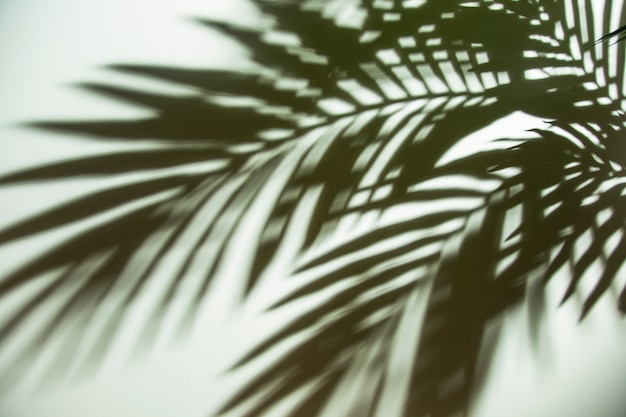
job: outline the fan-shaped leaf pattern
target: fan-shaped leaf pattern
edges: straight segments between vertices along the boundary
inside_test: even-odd
[[[147,308],[136,344],[147,344],[188,324],[220,285],[224,317],[249,305],[275,311],[305,298],[322,300],[252,347],[233,368],[245,367],[269,353],[283,340],[304,335],[285,356],[266,367],[223,404],[221,411],[257,417],[289,398],[299,397],[287,415],[440,416],[464,414],[480,379],[479,354],[490,347],[484,331],[502,311],[526,298],[535,326],[542,312],[536,288],[565,270],[570,280],[562,301],[581,291],[581,282],[592,280],[592,289],[582,295],[581,318],[608,292],[622,268],[626,246],[623,209],[624,49],[602,41],[622,37],[624,27],[614,30],[626,12],[622,1],[508,1],[256,0],[259,9],[271,19],[254,28],[207,20],[201,22],[246,46],[258,69],[248,73],[115,64],[111,69],[186,86],[188,96],[169,96],[98,84],[83,84],[87,89],[152,110],[153,116],[143,120],[99,122],[45,122],[37,126],[91,135],[99,140],[147,141],[151,149],[57,162],[9,174],[0,179],[3,184],[116,174],[119,183],[48,210],[0,231],[3,243],[83,222],[87,224],[47,253],[36,254],[28,265],[7,275],[0,285],[0,295],[6,297],[52,270],[59,272],[0,326],[1,338],[17,332],[32,313],[55,296],[64,302],[34,339],[50,338],[78,310],[86,318],[76,323],[70,347],[88,361],[104,355],[127,317]],[[529,135],[514,131],[464,156],[449,157],[451,151],[480,129],[519,111],[545,119],[546,125]],[[618,307],[625,311],[626,288],[620,288]],[[95,338],[88,340],[81,333],[88,327]],[[16,356],[27,362],[31,350]]]

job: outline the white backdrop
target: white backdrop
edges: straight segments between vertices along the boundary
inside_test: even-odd
[[[108,81],[166,89],[173,87],[112,74],[100,67],[113,63],[146,63],[203,67],[207,66],[238,67],[247,63],[242,49],[230,42],[217,40],[209,31],[189,21],[191,17],[220,16],[254,23],[255,16],[243,1],[191,0],[111,0],[104,2],[77,0],[1,0],[0,8],[0,172],[49,160],[109,149],[114,145],[102,143],[87,144],[60,135],[30,130],[15,124],[26,121],[72,118],[122,118],[140,115],[143,111],[87,94],[70,85],[80,81]],[[615,314],[613,301],[602,303],[581,326],[576,323],[576,306],[566,305],[550,315],[545,342],[550,347],[542,357],[533,356],[520,315],[511,314],[503,342],[497,352],[493,375],[489,379],[484,399],[476,402],[475,417],[567,416],[572,417],[623,417],[626,401],[623,395],[626,382],[626,326]],[[257,323],[244,322],[227,328],[214,323],[208,325],[205,332],[176,349],[130,366],[108,368],[93,378],[80,383],[62,383],[44,388],[12,387],[10,381],[0,378],[0,415],[8,417],[102,417],[107,416],[142,417],[206,417],[232,385],[217,376],[226,356],[235,346],[248,343],[254,336],[252,330],[262,332]],[[0,189],[0,227],[36,211],[57,198],[78,192],[89,184],[75,183],[59,187],[43,186]],[[0,264],[9,269],[19,261],[21,253],[49,244],[44,240],[32,240],[0,250]],[[598,404],[606,404],[606,415],[598,415]]]

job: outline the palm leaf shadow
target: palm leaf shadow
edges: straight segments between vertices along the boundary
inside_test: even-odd
[[[592,25],[599,9],[589,6],[582,14],[573,2],[497,1],[470,6],[451,0],[425,2],[304,2],[257,0],[259,10],[275,19],[265,27],[245,28],[223,22],[201,21],[246,46],[263,71],[246,73],[116,64],[112,69],[192,87],[197,92],[181,98],[99,84],[83,84],[91,91],[151,109],[155,116],[133,121],[36,123],[38,127],[88,135],[97,140],[144,141],[155,144],[151,149],[63,161],[5,175],[1,184],[90,176],[138,174],[127,183],[100,190],[48,210],[0,232],[0,242],[7,243],[80,221],[99,220],[3,279],[0,290],[3,297],[52,270],[63,268],[56,278],[23,305],[0,329],[0,338],[9,338],[45,302],[55,296],[65,301],[17,362],[24,367],[39,341],[51,336],[77,311],[89,316],[112,312],[97,330],[99,343],[85,342],[79,323],[71,343],[76,351],[90,345],[92,362],[103,356],[139,297],[171,261],[166,283],[151,300],[151,313],[136,343],[149,346],[182,286],[188,285],[185,311],[177,318],[180,328],[189,325],[216,281],[232,280],[231,313],[268,286],[285,286],[266,307],[274,310],[319,294],[327,294],[320,303],[258,343],[233,367],[233,371],[259,360],[283,340],[309,332],[289,353],[269,365],[224,403],[221,411],[255,417],[297,394],[302,396],[288,415],[313,416],[330,410],[337,415],[447,416],[466,412],[486,368],[477,364],[491,342],[484,331],[505,310],[526,299],[533,313],[532,326],[539,326],[542,305],[528,288],[538,281],[542,286],[564,269],[571,279],[562,301],[570,299],[596,262],[604,267],[581,305],[583,319],[620,274],[624,254],[623,157],[612,150],[620,147],[623,126],[624,67],[624,51],[591,44],[596,30],[606,34],[600,42],[621,34],[623,27],[609,34],[606,2],[602,29]],[[505,137],[498,149],[482,149],[441,165],[442,156],[472,133],[513,112],[520,110],[551,122],[531,139]],[[618,308],[626,311],[626,287],[618,297]],[[397,393],[387,387],[395,380],[405,381]],[[407,338],[407,325],[418,329],[415,338]],[[237,259],[248,259],[232,271],[227,268]],[[582,240],[589,243],[581,254],[576,248]],[[510,212],[521,213],[510,227]],[[412,215],[394,215],[410,208]]]

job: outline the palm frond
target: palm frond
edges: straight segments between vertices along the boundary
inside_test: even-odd
[[[7,297],[52,272],[57,273],[0,325],[0,339],[17,333],[39,307],[55,297],[63,301],[17,361],[25,364],[40,340],[54,336],[66,320],[79,311],[83,317],[68,338],[74,352],[93,361],[106,354],[127,317],[145,309],[135,345],[146,344],[192,322],[203,305],[221,296],[219,318],[247,309],[278,311],[303,300],[317,300],[312,307],[250,348],[232,369],[249,366],[287,339],[301,337],[288,353],[258,373],[225,403],[220,411],[256,417],[290,398],[298,398],[286,415],[447,416],[466,413],[484,371],[478,357],[490,346],[484,332],[503,311],[526,299],[537,323],[542,309],[532,285],[544,285],[564,270],[570,280],[562,301],[581,291],[582,282],[592,280],[592,289],[582,296],[582,319],[619,278],[626,248],[623,203],[624,158],[621,152],[624,130],[624,51],[599,42],[619,35],[612,13],[626,14],[624,2],[524,1],[461,2],[456,0],[416,1],[326,0],[322,1],[256,0],[259,9],[272,19],[254,28],[207,20],[201,22],[246,46],[258,68],[247,73],[119,64],[111,69],[182,85],[194,92],[186,96],[168,96],[95,83],[83,85],[90,90],[152,110],[154,117],[130,121],[44,122],[36,126],[90,135],[94,140],[148,141],[150,149],[60,161],[2,176],[0,184],[116,175],[116,184],[49,209],[0,231],[0,242],[7,243],[57,229],[69,230],[66,238],[47,253],[35,254],[27,265],[7,275],[0,284],[0,296]],[[445,157],[472,134],[519,110],[549,121],[531,136],[514,130],[486,146],[450,160]],[[618,297],[618,307],[625,312],[626,286]],[[92,340],[82,334],[88,327]]]

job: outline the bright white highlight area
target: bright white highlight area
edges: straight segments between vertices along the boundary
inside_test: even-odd
[[[509,148],[515,145],[516,141],[520,142],[526,139],[538,137],[538,134],[528,131],[532,129],[546,128],[546,124],[544,120],[520,111],[516,111],[499,119],[467,136],[460,141],[446,152],[437,162],[436,166],[443,166],[449,163],[463,158],[478,152],[496,149],[504,149]]]

